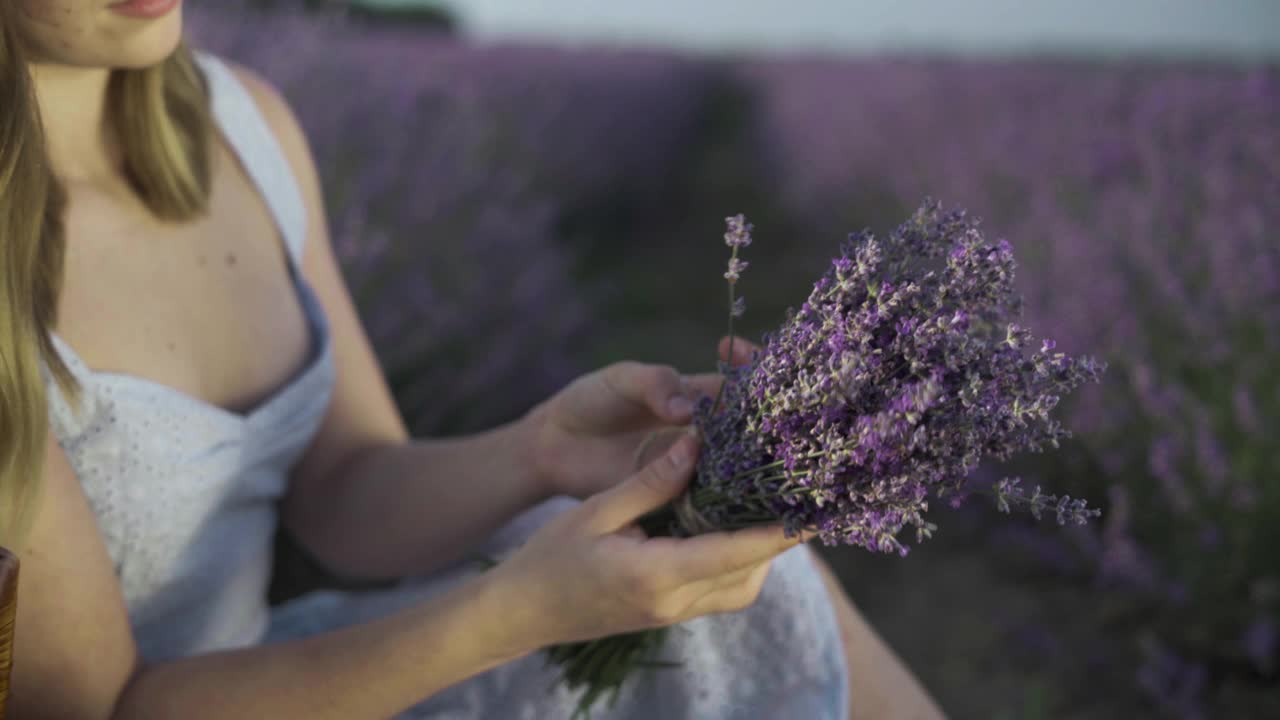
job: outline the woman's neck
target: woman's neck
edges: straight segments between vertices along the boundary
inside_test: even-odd
[[[106,96],[110,70],[106,68],[88,68],[45,63],[30,63],[30,68],[46,138],[47,151],[56,177],[69,182],[98,182],[118,179],[123,171],[105,112]]]

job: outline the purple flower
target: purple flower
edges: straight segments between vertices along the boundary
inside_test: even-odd
[[[747,223],[744,216],[740,214],[739,215],[726,218],[728,229],[724,237],[725,241],[728,246],[736,249],[745,247],[750,245],[752,238],[751,233],[753,229],[753,225]]]
[[[1061,396],[1086,381],[1097,380],[1102,366],[1089,358],[1070,359],[1045,342],[1040,353],[1024,354],[1030,331],[1008,321],[1019,305],[1013,294],[1014,259],[1008,242],[989,243],[963,211],[944,213],[938,203],[928,202],[884,241],[867,233],[853,234],[804,304],[766,341],[764,349],[748,367],[728,369],[722,396],[699,403],[695,419],[707,442],[695,484],[696,505],[713,527],[782,519],[789,532],[812,531],[828,544],[856,544],[875,551],[907,554],[898,533],[912,527],[919,543],[936,528],[924,519],[931,497],[955,498],[965,493],[965,479],[983,457],[1009,458],[1013,453],[1055,446],[1068,432],[1048,414]],[[1082,524],[1099,513],[1080,501],[1039,491],[1024,496],[1016,481],[1004,481],[996,492],[1002,510],[1018,504],[1037,516],[1051,512],[1060,524]],[[750,226],[739,216],[729,219],[731,239]],[[740,243],[731,242],[734,263]]]
[[[732,283],[740,279],[741,273],[745,271],[749,264],[733,256],[729,261],[727,270],[724,275],[725,279]]]

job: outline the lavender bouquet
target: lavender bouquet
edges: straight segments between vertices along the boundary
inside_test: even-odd
[[[1021,311],[1013,286],[1015,262],[1007,241],[989,242],[964,211],[943,212],[939,203],[928,201],[883,241],[866,232],[852,234],[799,311],[793,311],[747,366],[720,368],[726,379],[718,395],[699,399],[694,420],[705,446],[690,488],[676,502],[641,519],[641,526],[651,535],[682,536],[782,522],[788,535],[809,532],[828,545],[849,544],[880,552],[909,553],[899,535],[912,528],[919,543],[937,530],[925,517],[932,497],[956,506],[973,492],[991,495],[1002,512],[1024,507],[1037,517],[1050,511],[1060,524],[1083,524],[1100,513],[1081,500],[1023,489],[1017,478],[1005,478],[992,486],[978,487],[967,479],[985,456],[1004,461],[1018,452],[1054,447],[1070,432],[1049,416],[1062,394],[1099,377],[1103,366],[1092,358],[1069,358],[1044,339],[1036,350],[1029,330],[1011,322]],[[577,713],[583,716],[604,692],[616,694],[630,668],[654,664],[646,656],[661,645],[664,629],[552,647],[550,661],[561,664],[569,687],[586,687]],[[741,215],[727,219],[729,331],[745,307],[735,288],[747,265],[738,254],[751,243],[752,228]]]

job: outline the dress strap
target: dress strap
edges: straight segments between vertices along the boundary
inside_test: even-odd
[[[307,228],[306,208],[296,177],[278,141],[250,92],[224,61],[209,52],[196,50],[193,54],[207,80],[214,120],[267,203],[295,265],[300,265]]]

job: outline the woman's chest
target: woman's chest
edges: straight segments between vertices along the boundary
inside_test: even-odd
[[[279,233],[267,206],[226,154],[218,158],[208,216],[181,224],[157,220],[127,193],[71,188],[66,222],[67,252],[57,331],[92,369],[141,377],[236,413],[252,409],[296,373],[308,357],[309,333]]]

